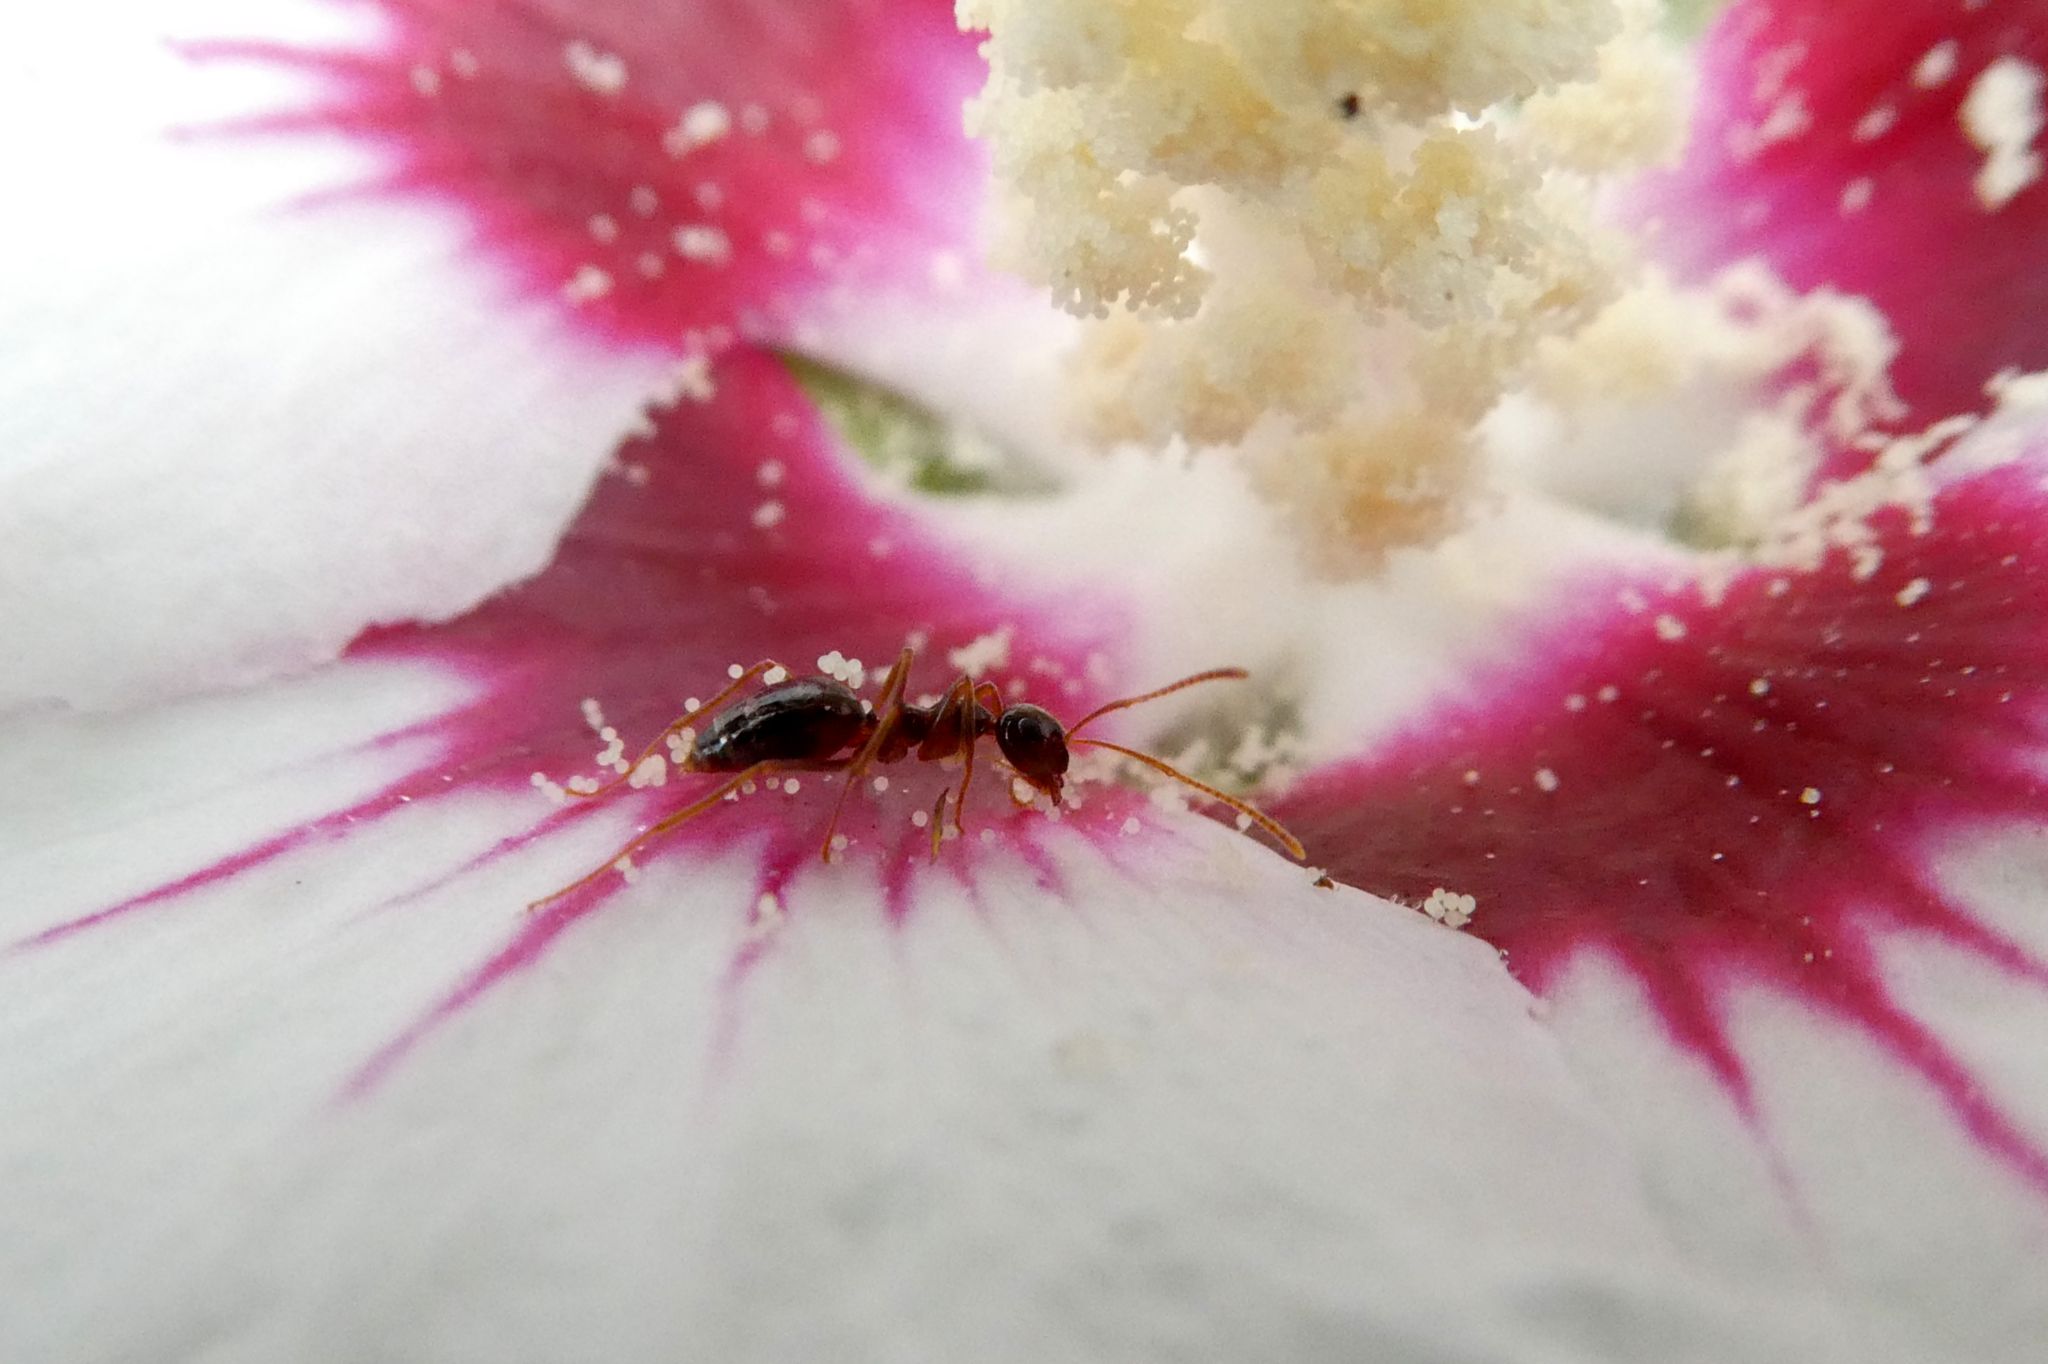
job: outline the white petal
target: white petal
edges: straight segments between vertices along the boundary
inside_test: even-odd
[[[0,1257],[10,1312],[0,1343],[9,1358],[207,1355],[211,1359],[978,1358],[1794,1359],[1804,1308],[1775,1290],[1738,1302],[1688,1275],[1606,1125],[1485,945],[1353,892],[1311,889],[1308,874],[1221,827],[1183,819],[1100,850],[1079,833],[1054,834],[1056,892],[1001,848],[921,877],[900,922],[856,863],[813,875],[784,893],[779,928],[749,927],[759,871],[744,848],[713,864],[668,860],[423,1032],[356,1091],[350,1083],[530,923],[519,904],[588,856],[547,845],[378,910],[528,818],[498,802],[459,799],[377,820],[181,898],[1,958],[0,1073],[14,1118],[0,1127],[17,1227]],[[136,864],[162,864],[185,821],[129,808],[118,835],[83,831],[119,779],[101,765],[37,818],[9,819],[8,866],[42,891],[6,907],[10,941],[133,887]],[[65,738],[152,754],[190,772],[219,741],[221,702],[126,721],[16,720],[0,750],[9,777]],[[400,677],[362,679],[360,709],[445,704]],[[247,705],[335,707],[350,667]],[[210,798],[216,825],[275,831],[224,792]],[[75,848],[131,850],[80,866]],[[65,865],[62,896],[39,873]]]
[[[1624,974],[1590,961],[1575,968],[1554,995],[1550,1015],[1572,1064],[1619,1120],[1653,1201],[1697,1275],[1736,1295],[1766,1296],[1799,1305],[1814,1342],[1861,1360],[2032,1361],[2048,1323],[2040,1247],[2048,1235],[2048,1199],[2022,1172],[1978,1144],[1930,1086],[1869,1039],[1764,990],[1737,992],[1730,1027],[1752,1083],[1754,1113],[1746,1118],[1698,1059],[1671,1045],[1656,1013]],[[1988,1077],[1995,1101],[2013,1104],[2038,1145],[2048,1133],[2042,1102],[2041,1006],[2034,991],[1991,990],[1980,970],[1962,967],[1943,982],[1920,961],[1903,969],[1921,980],[1902,997],[1945,1041],[1958,1045],[1973,1074]]]
[[[0,267],[0,627],[10,646],[0,670],[0,706],[45,696],[96,704],[256,677],[329,657],[367,623],[448,616],[540,566],[597,467],[633,422],[661,361],[576,332],[555,300],[524,297],[473,248],[473,228],[452,212],[369,200],[307,208],[298,197],[359,183],[374,167],[369,152],[309,138],[167,137],[165,130],[277,107],[280,76],[193,69],[136,20],[87,7],[36,6],[9,39],[14,61],[0,80],[0,121],[28,134],[10,168],[9,243]],[[186,33],[306,37],[310,6],[181,6]],[[63,52],[91,52],[91,64],[50,59]]]

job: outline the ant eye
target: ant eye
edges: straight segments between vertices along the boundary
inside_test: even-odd
[[[1062,775],[1068,769],[1069,757],[1064,730],[1057,719],[1044,709],[1026,704],[1015,704],[1005,709],[997,724],[996,739],[1005,757],[1026,777],[1048,777]]]

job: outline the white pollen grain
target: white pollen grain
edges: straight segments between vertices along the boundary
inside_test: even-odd
[[[1588,702],[1586,697],[1582,694],[1575,693],[1567,696],[1564,704],[1567,711],[1574,713],[1582,712],[1587,708]]]
[[[888,791],[890,784],[890,779],[885,775],[879,775],[871,780],[871,789],[878,794]]]
[[[1933,589],[1929,578],[1919,577],[1912,580],[1899,590],[1894,599],[1902,607],[1911,607],[1927,597]]]
[[[780,460],[771,459],[763,461],[757,470],[756,481],[763,489],[772,489],[779,486],[783,482],[786,471],[784,464]]]
[[[1868,177],[1861,177],[1846,184],[1841,195],[1839,204],[1841,212],[1846,215],[1853,215],[1861,212],[1868,208],[1873,198],[1875,186],[1874,181]]]
[[[410,73],[411,83],[417,94],[430,98],[438,94],[441,87],[441,78],[439,73],[431,67],[422,65],[413,67]]]
[[[1534,780],[1539,789],[1547,793],[1555,792],[1559,786],[1559,778],[1553,770],[1546,767],[1538,769],[1534,775]]]
[[[1947,39],[1937,44],[1923,55],[1915,66],[1911,78],[1914,84],[1923,89],[1931,89],[1942,85],[1954,76],[1958,63],[1959,45],[1955,39]]]
[[[474,53],[467,48],[456,48],[449,53],[449,66],[457,77],[466,80],[474,79],[480,72],[480,64]]]
[[[929,814],[921,809],[912,812],[910,819],[911,824],[918,828],[926,828],[929,822]]]
[[[786,513],[783,504],[777,501],[771,500],[762,503],[754,509],[751,518],[752,523],[757,529],[764,530],[771,529],[783,521]]]
[[[786,680],[790,675],[786,669],[778,665],[767,670],[762,676],[763,683],[770,686],[777,685]]]
[[[1760,697],[1768,694],[1771,689],[1771,682],[1767,679],[1760,677],[1751,680],[1748,689],[1751,695]]]
[[[949,651],[947,656],[949,664],[956,669],[977,677],[984,676],[992,670],[1007,667],[1009,663],[1011,646],[1015,635],[1015,626],[1005,625],[988,632],[960,647]]]
[[[1665,612],[1657,617],[1654,624],[1655,631],[1660,640],[1674,642],[1684,639],[1688,632],[1685,623],[1674,615]]]
[[[562,292],[564,299],[572,305],[581,305],[604,297],[612,291],[614,283],[612,274],[593,264],[584,264],[563,285]]]
[[[681,156],[692,149],[718,141],[729,134],[733,120],[725,106],[715,101],[705,101],[694,105],[684,113],[674,129],[664,137],[665,148],[673,155]]]
[[[1878,105],[1866,112],[1855,125],[1852,135],[1856,141],[1872,141],[1882,136],[1896,125],[1899,115],[1896,107],[1888,105]]]
[[[702,225],[686,225],[676,229],[672,235],[672,242],[677,253],[686,259],[699,264],[722,265],[731,260],[732,250],[730,239],[724,231],[714,226]]]
[[[572,39],[564,47],[564,62],[573,79],[592,92],[609,97],[618,95],[627,84],[628,74],[626,64],[621,56],[601,51],[583,39]]]
[[[1977,197],[1985,210],[1996,212],[2042,177],[2043,157],[2031,147],[2044,128],[2043,98],[2044,78],[2039,68],[2010,54],[1991,63],[1977,76],[1961,105],[1958,116],[1968,137],[1987,157],[1973,183]]]
[[[840,153],[841,148],[840,139],[833,132],[820,130],[811,134],[805,141],[804,148],[805,156],[815,164],[824,165],[836,159]]]
[[[1800,802],[1808,806],[1818,805],[1822,799],[1822,792],[1817,788],[1809,786],[1802,790],[1799,797]]]
[[[1433,889],[1420,908],[1430,918],[1450,928],[1459,929],[1470,923],[1476,910],[1476,899],[1472,896],[1459,894],[1442,887]]]
[[[660,209],[660,199],[658,193],[652,186],[641,185],[631,188],[628,197],[628,203],[634,213],[644,218],[652,218]]]

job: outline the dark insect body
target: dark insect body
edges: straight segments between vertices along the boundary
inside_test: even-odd
[[[763,691],[748,701],[723,713],[695,744],[690,770],[735,772],[762,762],[829,758],[856,741],[869,719],[854,691],[834,679],[818,678],[791,681]]]
[[[1283,827],[1255,807],[1178,771],[1160,759],[1105,740],[1079,737],[1079,731],[1102,716],[1208,681],[1245,678],[1243,669],[1227,668],[1202,672],[1155,690],[1102,705],[1069,728],[1036,704],[1004,702],[996,686],[961,673],[934,704],[921,705],[902,699],[915,652],[906,648],[888,673],[872,709],[843,683],[823,676],[778,682],[722,712],[678,765],[683,772],[731,774],[702,796],[660,820],[622,847],[605,865],[529,906],[535,908],[588,885],[649,841],[700,815],[754,779],[786,771],[843,772],[844,785],[821,844],[821,857],[830,861],[838,819],[852,788],[872,765],[963,757],[963,775],[953,803],[955,829],[964,834],[965,801],[974,776],[976,745],[993,736],[1004,766],[1058,806],[1074,746],[1107,749],[1139,762],[1235,810],[1263,829],[1299,861],[1305,850]],[[744,670],[709,702],[675,721],[619,777],[590,791],[569,793],[582,798],[601,796],[621,786],[670,740],[731,701],[750,680],[788,670],[771,659]],[[950,787],[941,791],[931,819],[933,858],[937,858]]]

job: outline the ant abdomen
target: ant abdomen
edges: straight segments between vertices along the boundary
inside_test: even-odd
[[[868,718],[859,698],[848,686],[832,678],[795,679],[770,688],[719,716],[694,746],[691,765],[698,770],[735,772],[765,762],[820,762],[831,758],[859,738]]]

